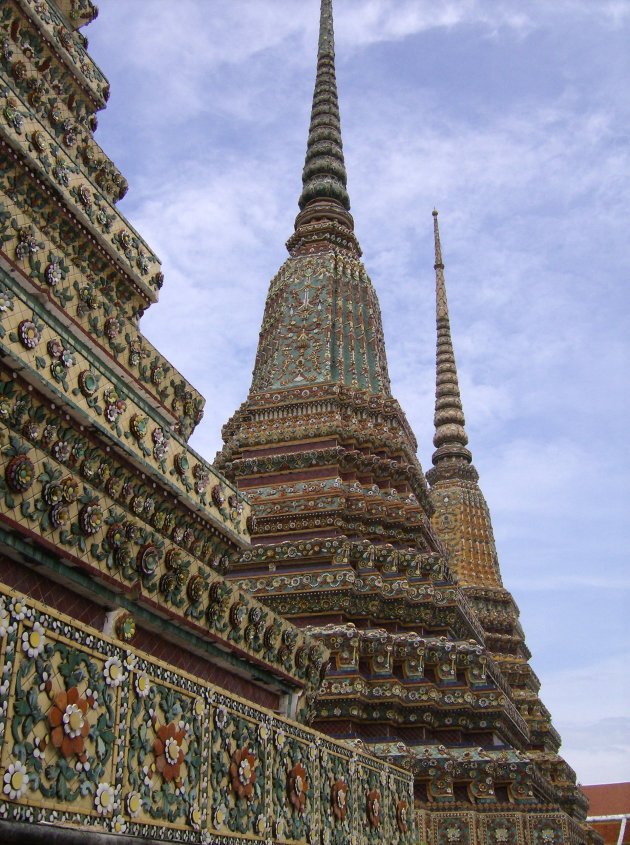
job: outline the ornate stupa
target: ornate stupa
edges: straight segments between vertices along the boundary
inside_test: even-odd
[[[448,549],[450,566],[464,593],[468,597],[483,628],[486,645],[510,685],[515,703],[527,722],[529,731],[528,755],[552,783],[563,805],[568,812],[580,815],[587,809],[587,801],[576,785],[575,773],[558,754],[561,740],[551,721],[551,716],[539,697],[540,682],[528,661],[531,656],[526,644],[517,606],[510,592],[503,587],[489,509],[478,483],[479,477],[469,450],[452,341],[437,211],[434,210],[437,346],[435,425],[433,466],[427,473],[434,508],[433,525]]]
[[[489,516],[468,451],[451,341],[436,216],[436,270],[438,281],[438,389],[434,464],[431,493],[416,454],[417,443],[401,408],[391,392],[377,295],[363,265],[350,210],[338,107],[331,0],[322,0],[316,78],[299,210],[288,245],[289,257],[269,286],[249,397],[223,428],[224,446],[215,464],[252,502],[251,545],[231,566],[227,578],[325,643],[332,655],[318,693],[309,703],[312,720],[319,729],[409,767],[414,772],[420,842],[577,843],[597,841],[583,823],[586,808],[569,767],[556,755],[559,740],[539,699],[513,600],[502,587]],[[441,508],[451,504],[451,487],[468,503],[457,520]]]

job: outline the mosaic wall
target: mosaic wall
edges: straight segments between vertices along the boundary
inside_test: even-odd
[[[72,336],[60,320],[0,268],[0,347],[10,368],[0,367],[0,497],[11,526],[62,548],[64,556],[102,582],[148,607],[159,606],[159,611],[204,636],[206,632],[253,655],[257,660],[270,661],[284,673],[317,684],[323,659],[322,649],[305,643],[303,636],[239,590],[216,576],[224,571],[237,545],[244,545],[250,505],[205,461],[188,448],[153,407],[91,352],[80,336]],[[47,397],[32,387],[43,377],[47,382]]]
[[[397,843],[408,845],[415,842],[411,775],[192,678],[0,586],[0,655],[2,666],[0,733],[2,737],[0,818],[78,827],[170,841],[205,842],[322,843],[326,845]]]

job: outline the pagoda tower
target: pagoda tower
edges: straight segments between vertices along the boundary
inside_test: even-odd
[[[539,697],[540,682],[528,661],[531,655],[526,645],[517,606],[510,592],[503,586],[488,505],[478,483],[479,477],[469,449],[452,340],[437,210],[433,210],[434,225],[437,335],[435,424],[433,466],[427,473],[434,510],[432,523],[449,552],[449,564],[463,591],[470,601],[484,630],[485,643],[511,686],[515,702],[528,724],[530,739],[528,754],[552,782],[568,811],[585,810],[587,805],[584,795],[576,786],[574,772],[558,754],[561,738],[551,722],[551,716]]]
[[[420,843],[593,843],[598,841],[584,825],[585,807],[557,787],[558,779],[534,764],[530,750],[542,747],[528,708],[533,699],[516,695],[516,683],[502,671],[502,653],[480,613],[475,594],[467,596],[449,565],[449,537],[439,538],[441,527],[416,451],[418,445],[402,410],[391,393],[379,306],[375,290],[363,266],[350,209],[336,85],[332,0],[322,0],[315,87],[296,229],[287,244],[289,257],[269,286],[249,396],[223,428],[224,445],[215,464],[251,501],[250,533],[253,545],[232,561],[228,574],[240,587],[324,642],[332,654],[318,693],[308,704],[316,728],[409,767],[414,772]],[[445,405],[439,409],[438,460],[471,467],[458,393],[451,401],[455,359],[445,349],[442,364]],[[518,641],[518,659],[526,666],[528,656],[511,597],[496,601],[505,616],[513,615],[512,638]],[[492,543],[491,585],[502,591]],[[533,672],[523,685],[536,698]],[[555,737],[545,749],[554,753]]]

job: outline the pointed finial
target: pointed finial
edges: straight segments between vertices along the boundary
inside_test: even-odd
[[[332,0],[322,0],[320,12],[320,24],[318,48],[318,58],[324,55],[328,55],[334,59],[334,28],[333,19]]]
[[[317,69],[305,163],[303,174],[303,188],[299,203],[300,209],[304,209],[309,202],[322,199],[335,201],[347,212],[350,208],[349,196],[346,188],[347,180],[342,144],[335,67],[334,37],[332,0],[321,0]]]
[[[435,251],[435,260],[434,269],[443,268],[440,239],[438,223],[438,211],[434,208],[432,213],[434,220],[434,229]]]
[[[451,333],[438,222],[438,211],[433,209],[435,251],[436,297],[437,348],[436,367],[436,398],[434,422],[435,426],[434,444],[436,448],[432,459],[435,467],[445,459],[455,458],[470,464],[472,457],[470,452],[466,447],[468,440],[464,427],[465,423],[460,394]]]

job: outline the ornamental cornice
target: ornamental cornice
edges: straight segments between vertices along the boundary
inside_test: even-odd
[[[76,82],[92,100],[95,111],[104,108],[109,96],[109,82],[86,51],[87,41],[83,35],[68,28],[67,20],[52,3],[44,3],[39,0],[11,0],[30,20],[41,38],[46,41],[48,47],[72,75]]]
[[[470,463],[455,458],[451,460],[443,460],[436,466],[431,467],[426,473],[426,478],[431,488],[441,491],[442,487],[460,481],[465,483],[474,484],[479,481],[479,475],[475,467]]]
[[[98,14],[98,8],[89,0],[52,0],[66,19],[68,26],[72,29],[77,29],[88,24],[96,18]]]
[[[509,613],[514,613],[517,619],[520,615],[520,611],[512,593],[501,586],[484,586],[468,585],[463,588],[471,600],[480,600],[485,605],[490,606],[498,604],[499,605],[507,606]]]
[[[39,320],[48,323],[54,333],[63,337],[71,348],[81,349],[86,361],[119,385],[123,394],[135,393],[140,404],[149,403],[149,413],[159,415],[167,426],[179,437],[186,441],[203,416],[204,400],[138,331],[136,326],[107,302],[107,293],[113,294],[113,285],[107,283],[99,293],[92,284],[85,285],[83,273],[76,273],[56,251],[44,252],[45,245],[30,229],[26,234],[23,229],[15,251],[15,261],[10,259],[0,249],[0,292],[8,296],[22,307],[30,307]],[[0,236],[8,221],[0,209]],[[9,324],[10,314],[2,311],[0,321]],[[70,303],[76,304],[73,316],[70,312]],[[71,282],[76,295],[70,293]],[[7,337],[5,328],[2,337]]]
[[[417,457],[396,420],[392,426],[387,420],[377,419],[377,413],[363,412],[351,418],[340,408],[329,413],[322,413],[317,410],[317,402],[310,405],[296,406],[288,413],[278,414],[274,409],[267,414],[253,413],[243,414],[245,424],[228,441],[220,454],[222,460],[229,460],[240,452],[263,448],[271,449],[275,446],[333,437],[344,443],[352,443],[355,447],[370,448],[374,451],[386,450],[391,454],[402,453],[410,463],[417,463]]]
[[[542,775],[533,762],[529,752],[525,753],[513,750],[506,752],[475,749],[449,749],[443,746],[410,747],[410,753],[413,759],[413,771],[417,780],[424,781],[429,785],[429,799],[454,801],[454,782],[462,780],[475,782],[480,775],[491,779],[491,789],[472,795],[472,799],[489,799],[495,801],[494,786],[499,784],[508,787],[509,800],[518,804],[532,804],[541,798],[534,797],[538,793],[548,805],[536,806],[541,811],[558,808],[559,797],[554,788]]]
[[[36,221],[45,197],[48,204],[58,205],[61,200],[65,215],[72,217],[73,239],[77,240],[82,235],[97,244],[100,251],[119,273],[135,297],[140,297],[137,307],[139,313],[157,299],[162,280],[159,260],[124,217],[109,202],[105,194],[96,192],[90,179],[85,177],[80,169],[54,141],[48,144],[53,153],[52,161],[46,153],[36,157],[29,152],[21,135],[23,129],[31,136],[38,131],[43,138],[43,132],[32,128],[41,124],[26,117],[17,132],[14,117],[7,121],[7,108],[3,110],[4,125],[0,125],[1,140],[13,152],[14,168],[32,184],[29,194],[38,193],[42,199],[28,214]],[[6,193],[15,201],[17,194],[10,186],[3,188]],[[42,140],[43,150],[48,145]],[[16,110],[12,107],[12,116]]]
[[[404,660],[404,674],[403,687],[409,681],[416,682],[425,678],[425,667],[434,667],[436,680],[451,683],[458,680],[457,669],[467,672],[467,686],[488,688],[488,665],[496,671],[496,666],[483,647],[475,640],[462,641],[440,637],[422,636],[415,631],[392,633],[380,628],[357,629],[353,623],[339,624],[330,623],[324,626],[308,625],[303,629],[326,643],[336,660],[337,670],[344,672],[359,669],[360,658],[368,656],[371,660],[371,673],[378,675],[392,675],[394,660]],[[506,684],[502,691],[510,692]]]
[[[286,242],[287,249],[292,258],[320,255],[324,253],[349,257],[357,260],[362,256],[362,251],[356,236],[347,226],[329,219],[309,223],[301,222],[295,231]],[[330,203],[332,209],[335,205]]]
[[[294,585],[295,579],[278,576],[278,582],[274,584],[274,579],[236,579],[241,588],[254,595],[281,615],[292,618],[298,616],[337,613],[349,618],[367,617],[394,620],[408,626],[428,626],[450,631],[457,637],[483,636],[475,618],[464,613],[454,593],[451,599],[441,591],[414,593],[410,590],[386,596],[382,590],[363,591],[361,582],[352,571],[343,576],[332,572],[330,583],[324,575],[311,580],[313,588],[310,592],[306,586],[307,578],[303,579],[304,588],[299,592]]]
[[[337,467],[339,472],[354,472],[385,480],[395,485],[405,483],[410,486],[424,511],[430,516],[433,509],[421,469],[418,464],[402,462],[394,458],[389,458],[374,454],[366,454],[354,448],[347,448],[341,445],[330,447],[318,448],[318,444],[314,443],[313,448],[306,450],[287,451],[259,456],[254,455],[235,458],[229,461],[219,461],[218,464],[228,477],[236,479],[251,476],[261,476],[265,478],[281,472],[296,472],[321,467]]]
[[[5,28],[0,59],[10,90],[18,93],[25,109],[24,113],[13,109],[13,126],[18,131],[26,116],[37,116],[44,130],[44,137],[40,131],[31,132],[32,146],[28,149],[34,154],[42,154],[43,141],[47,133],[53,134],[58,143],[79,166],[94,174],[98,185],[115,201],[123,197],[127,188],[127,182],[110,159],[94,141],[93,134],[97,125],[94,103],[53,50],[28,27],[23,27],[17,18]]]
[[[64,89],[61,82],[55,81],[49,89],[41,81],[41,75],[37,75],[38,87],[34,90],[32,77],[28,77],[28,70],[16,78],[1,78],[12,87],[4,89],[5,109],[3,116],[10,131],[6,134],[16,149],[26,150],[29,155],[29,164],[36,160],[47,174],[55,166],[55,181],[63,186],[70,173],[80,173],[88,183],[71,191],[76,204],[93,223],[98,223],[99,231],[107,232],[106,224],[121,215],[111,206],[126,195],[128,185],[127,180],[93,137],[97,122],[95,115],[85,107],[85,103]]]
[[[68,341],[65,333],[55,331],[56,327],[40,321],[38,312],[29,308],[19,299],[7,297],[6,289],[0,293],[8,310],[0,311],[0,346],[4,351],[7,365],[16,369],[30,386],[13,383],[12,389],[28,396],[34,385],[52,399],[58,399],[65,409],[64,416],[68,423],[72,417],[74,432],[87,421],[108,452],[112,446],[127,461],[184,501],[194,501],[193,509],[201,512],[214,508],[220,515],[217,522],[238,535],[244,535],[249,514],[249,504],[217,471],[172,434],[168,421],[157,414],[155,408],[119,380],[85,349]],[[221,503],[211,499],[211,490],[218,486],[223,490]],[[31,394],[25,404],[41,405],[46,401]],[[230,504],[233,497],[239,506]]]
[[[356,509],[339,507],[326,510],[314,510],[305,516],[294,512],[283,515],[274,515],[267,518],[259,516],[257,507],[254,505],[255,522],[252,526],[252,536],[258,540],[264,537],[311,531],[329,530],[333,527],[343,534],[360,534],[369,540],[407,545],[413,543],[419,549],[429,552],[432,546],[426,524],[426,517],[411,513],[405,516],[389,514],[382,508],[372,507],[359,514]]]
[[[518,747],[526,747],[529,737],[526,724],[517,711],[506,709],[501,702],[503,696],[491,690],[479,693],[457,689],[441,689],[430,683],[420,683],[406,690],[401,682],[395,678],[385,683],[381,680],[370,683],[358,675],[341,678],[327,675],[318,694],[316,702],[315,724],[324,729],[327,722],[351,718],[354,723],[385,722],[398,725],[424,727],[436,730],[457,728],[465,731],[494,730],[506,741]]]
[[[126,180],[92,138],[98,121],[91,104],[75,85],[73,79],[62,71],[59,75],[59,67],[50,57],[42,57],[42,50],[34,55],[35,48],[26,40],[15,46],[5,37],[2,42],[3,50],[0,54],[0,76],[6,87],[2,90],[4,109],[3,116],[8,127],[20,136],[28,120],[29,128],[29,152],[46,160],[50,152],[54,160],[63,151],[75,166],[95,171],[107,162],[116,178],[109,192],[114,200],[122,198],[127,186]],[[39,67],[48,68],[45,74],[40,73]]]
[[[276,565],[283,561],[295,563],[303,562],[327,561],[332,557],[335,563],[347,564],[352,563],[357,568],[370,567],[406,572],[408,576],[441,584],[456,586],[445,560],[435,553],[423,553],[414,548],[395,548],[389,544],[375,545],[366,540],[350,540],[344,536],[295,541],[287,540],[271,545],[255,545],[243,552],[238,564],[249,569],[258,565],[266,568],[272,563]]]
[[[38,447],[54,461],[72,471],[79,486],[85,482],[105,493],[120,506],[132,513],[135,521],[174,540],[199,556],[213,569],[224,571],[228,564],[228,553],[246,545],[247,540],[243,530],[247,504],[236,497],[231,501],[222,482],[218,480],[212,487],[212,500],[209,504],[205,498],[205,489],[210,480],[209,475],[203,488],[190,493],[155,474],[147,473],[146,465],[141,468],[119,456],[78,425],[73,425],[68,416],[59,412],[54,403],[50,404],[25,388],[16,374],[2,372],[0,380],[0,415],[4,426],[24,449]],[[227,549],[215,549],[217,538],[226,544]]]
[[[294,663],[296,642],[301,647],[306,642],[290,623],[280,620],[256,601],[212,571],[213,562],[232,552],[235,537],[192,519],[188,527],[172,505],[139,485],[129,500],[113,499],[111,480],[120,477],[110,474],[107,483],[93,476],[88,484],[69,455],[64,464],[59,440],[51,443],[48,453],[12,432],[1,437],[0,464],[0,494],[5,501],[1,520],[23,537],[37,537],[40,543],[107,586],[114,588],[134,603],[167,616],[171,621],[203,638],[207,635],[260,661],[268,660],[290,676],[304,679],[310,661],[299,667]],[[0,411],[15,397],[4,393]],[[279,651],[284,630],[288,632],[284,650]],[[321,661],[313,673],[313,683],[318,680]],[[45,433],[52,425],[39,421]],[[267,630],[277,632],[265,638]]]

